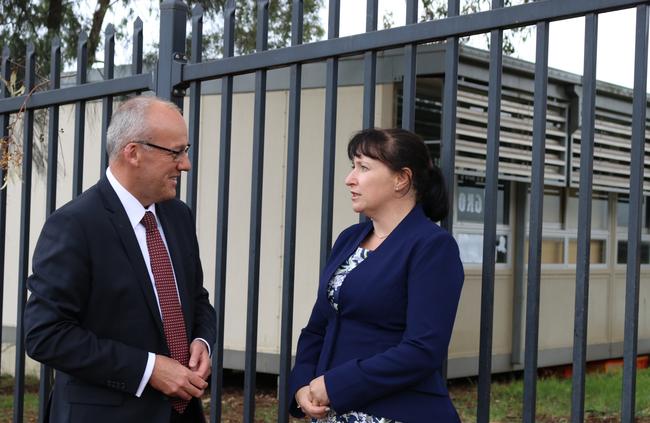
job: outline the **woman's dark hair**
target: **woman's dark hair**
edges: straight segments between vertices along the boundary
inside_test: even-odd
[[[422,205],[426,215],[433,221],[440,221],[446,217],[449,209],[448,198],[443,176],[441,171],[431,160],[427,149],[422,139],[417,135],[409,131],[397,128],[391,129],[379,129],[375,128],[362,130],[352,137],[348,145],[348,156],[350,160],[362,155],[381,161],[393,171],[400,172],[405,168],[409,168],[412,173],[412,184],[416,193],[416,201]]]

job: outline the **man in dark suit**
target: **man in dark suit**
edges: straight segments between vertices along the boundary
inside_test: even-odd
[[[216,339],[215,314],[202,283],[203,278],[194,223],[189,207],[175,198],[178,176],[192,167],[187,154],[189,147],[186,126],[178,108],[174,104],[152,97],[140,96],[127,101],[116,110],[108,130],[107,143],[109,169],[97,184],[52,214],[45,223],[33,256],[33,273],[27,281],[31,293],[24,314],[26,350],[31,357],[57,370],[49,407],[49,422],[137,423],[148,422],[204,422],[200,401],[211,371],[211,348]]]

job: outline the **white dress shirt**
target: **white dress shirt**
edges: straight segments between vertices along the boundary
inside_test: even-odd
[[[127,190],[123,187],[108,168],[106,172],[107,179],[118,197],[125,210],[134,232],[147,268],[159,311],[162,319],[162,314],[150,262],[149,252],[146,240],[146,230],[141,221],[148,210],[153,213],[156,219],[157,227],[169,255],[169,251],[164,232],[156,213],[155,204],[151,204],[147,209]],[[152,375],[156,356],[154,352],[149,352],[145,370],[137,391],[135,396],[140,397]],[[210,346],[203,338],[197,338],[205,343],[210,354]],[[174,271],[174,279],[176,280],[175,275]]]

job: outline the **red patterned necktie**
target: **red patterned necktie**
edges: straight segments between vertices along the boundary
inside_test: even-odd
[[[147,211],[141,221],[146,229],[146,239],[150,261],[162,317],[164,331],[171,357],[187,367],[189,362],[189,346],[186,333],[184,320],[178,296],[172,267],[169,255],[158,230],[155,217],[152,212]],[[190,402],[179,398],[172,398],[171,404],[177,412],[183,413]]]

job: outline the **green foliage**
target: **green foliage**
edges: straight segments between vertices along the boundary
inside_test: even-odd
[[[14,61],[14,67],[20,69],[24,66],[24,58],[27,46],[30,42],[34,44],[36,57],[36,74],[41,75],[49,75],[49,62],[52,38],[57,37],[61,40],[61,51],[65,62],[71,62],[76,55],[78,36],[81,31],[88,33],[88,43],[89,51],[96,51],[99,41],[104,16],[110,5],[108,0],[98,0],[94,12],[90,15],[81,13],[79,2],[60,0],[42,0],[38,1],[20,0],[0,0],[2,4],[0,12],[4,23],[0,28],[0,45],[7,46]],[[120,0],[116,3],[124,6],[128,4],[128,0]],[[94,62],[95,54],[89,54],[90,64]]]
[[[447,0],[422,0],[424,8],[421,16],[421,20],[431,20],[447,16]],[[510,55],[515,52],[514,41],[515,38],[526,39],[530,33],[530,27],[521,27],[504,32],[503,44],[502,48],[504,53]],[[461,15],[486,11],[491,9],[491,0],[469,0],[460,3],[462,6],[460,12]],[[533,2],[532,0],[504,0],[504,7]],[[489,45],[489,34],[486,34],[486,44]],[[462,39],[464,43],[468,39]]]
[[[247,54],[256,51],[257,17],[257,0],[236,0],[235,33],[235,54]],[[271,0],[269,4],[269,30],[268,49],[285,47],[290,45],[291,35],[291,18],[293,9],[291,0]],[[223,39],[223,10],[226,0],[191,0],[188,4],[200,3],[210,18],[216,25],[216,30],[204,34],[203,46],[205,58],[215,58],[221,54]],[[319,20],[318,13],[323,4],[323,0],[304,0],[303,7],[303,41],[306,43],[323,38],[324,30]],[[211,3],[211,7],[207,8],[205,3]]]
[[[35,46],[37,73],[44,80],[49,73],[51,42],[55,36],[60,38],[63,64],[73,63],[76,59],[79,33],[83,31],[88,37],[88,57],[89,65],[102,60],[102,30],[106,26],[104,20],[109,9],[121,8],[124,17],[118,22],[114,22],[117,40],[124,38],[135,17],[133,3],[128,0],[95,0],[84,3],[65,0],[0,0],[0,14],[2,21],[0,28],[0,46],[9,46],[13,66],[22,76],[26,47],[31,41]],[[222,52],[223,11],[227,0],[187,0],[190,9],[198,4],[204,9],[204,58],[214,58]],[[238,54],[254,52],[257,20],[257,0],[236,0],[235,49]],[[271,0],[269,8],[269,48],[285,47],[290,43],[292,1],[288,0]],[[317,16],[323,0],[304,0],[304,41],[308,42],[322,37],[324,33]],[[159,0],[138,0],[147,3],[150,15],[159,16]],[[155,60],[157,52],[148,52],[150,61]]]

